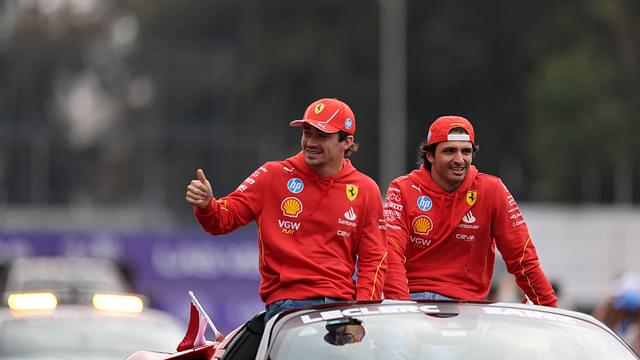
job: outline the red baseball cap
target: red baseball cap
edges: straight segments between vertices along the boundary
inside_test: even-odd
[[[319,130],[326,133],[334,133],[341,131],[354,136],[356,126],[355,117],[351,109],[346,103],[334,98],[324,98],[315,101],[308,106],[304,114],[302,119],[291,121],[289,126],[296,127],[302,126],[305,123],[313,126]]]
[[[427,144],[429,145],[447,141],[468,141],[475,145],[475,133],[472,125],[465,117],[450,115],[445,116],[441,116],[434,121],[429,128],[427,138]],[[468,134],[449,134],[450,131],[455,128],[463,128]]]

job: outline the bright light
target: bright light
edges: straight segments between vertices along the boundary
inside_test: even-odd
[[[54,310],[57,306],[57,299],[55,295],[51,293],[21,293],[19,294],[10,294],[8,298],[8,305],[10,309],[15,310]]]
[[[134,313],[138,313],[142,311],[144,305],[142,300],[140,297],[132,295],[99,294],[94,294],[92,301],[93,305],[96,309],[106,311],[129,312]]]

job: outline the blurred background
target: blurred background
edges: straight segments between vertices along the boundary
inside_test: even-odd
[[[640,2],[629,0],[511,2],[399,0],[152,1],[134,0],[0,0],[0,257],[4,260],[31,255],[62,255],[107,257],[125,266],[134,290],[146,295],[151,305],[187,320],[188,290],[194,289],[213,319],[226,332],[262,308],[257,292],[257,252],[254,226],[213,239],[201,231],[184,199],[185,188],[199,167],[204,169],[218,197],[227,194],[264,161],[286,158],[298,151],[300,130],[288,127],[288,121],[299,118],[308,104],[320,97],[337,97],[349,103],[357,116],[360,151],[351,158],[357,168],[376,179],[383,192],[391,179],[414,169],[418,144],[425,139],[427,126],[440,114],[460,114],[473,121],[480,150],[474,161],[481,171],[501,176],[521,206],[539,250],[545,272],[560,287],[566,306],[589,312],[605,295],[614,277],[625,270],[639,270],[640,196]],[[496,282],[505,270],[497,266]]]

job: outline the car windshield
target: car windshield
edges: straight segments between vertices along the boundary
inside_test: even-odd
[[[269,355],[272,360],[285,359],[375,359],[496,360],[519,359],[540,360],[569,359],[592,360],[614,359],[618,360],[637,359],[624,345],[602,328],[581,319],[546,312],[488,306],[463,306],[459,304],[417,305],[380,305],[313,312],[288,320],[279,329]]]
[[[183,328],[180,324],[171,322],[143,321],[133,317],[117,316],[106,318],[89,318],[85,317],[74,319],[67,317],[62,319],[48,318],[32,318],[28,317],[15,319],[0,324],[0,358],[11,357],[28,357],[37,355],[66,355],[79,354],[86,358],[98,357],[105,358],[123,359],[132,353],[139,350],[150,350],[168,352],[173,352],[184,334]]]

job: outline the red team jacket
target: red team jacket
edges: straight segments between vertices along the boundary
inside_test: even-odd
[[[355,169],[349,160],[344,160],[342,169],[335,177],[321,178],[305,164],[302,152],[286,160],[267,162],[246,179],[235,191],[220,199],[212,199],[209,208],[202,210],[195,207],[195,215],[204,230],[214,235],[227,233],[254,220],[258,226],[259,266],[261,278],[260,295],[265,304],[284,299],[295,299],[300,300],[321,297],[331,297],[346,300],[356,299],[360,300],[381,299],[386,266],[387,244],[385,236],[382,203],[379,188],[373,180]],[[357,256],[358,271],[356,285],[352,279]]]
[[[478,172],[474,166],[470,167],[466,179],[454,192],[448,193],[443,190],[433,181],[429,172],[422,166],[417,170],[397,178],[390,183],[386,196],[385,209],[390,256],[384,291],[385,298],[408,299],[408,293],[428,291],[463,300],[484,300],[489,293],[493,271],[496,246],[502,255],[509,272],[515,275],[518,284],[532,302],[556,307],[556,296],[540,266],[536,250],[521,212],[513,197],[499,178]],[[404,263],[406,259],[406,274]]]

